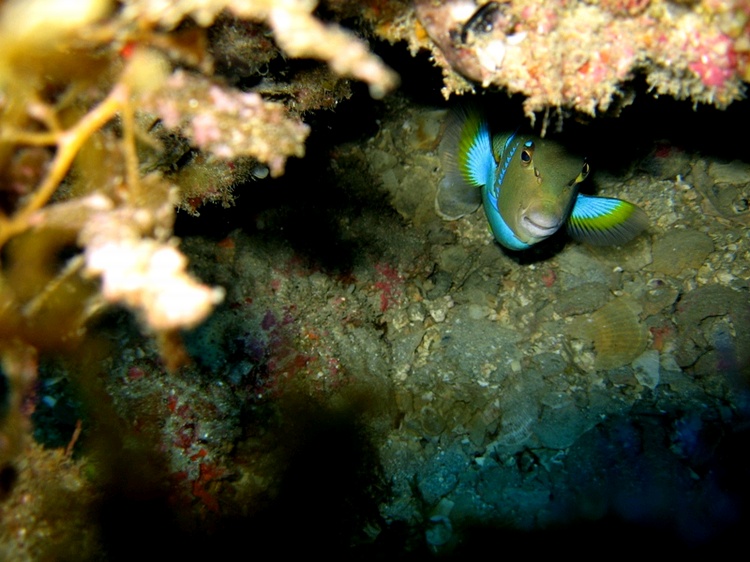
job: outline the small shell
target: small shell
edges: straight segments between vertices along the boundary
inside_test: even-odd
[[[538,421],[540,411],[537,400],[525,394],[523,389],[519,389],[514,393],[511,389],[500,401],[500,407],[502,414],[495,447],[499,448],[505,453],[513,453],[522,449],[524,444],[533,436],[533,430]]]
[[[529,410],[520,410],[509,413],[503,416],[499,433],[497,444],[507,449],[517,450],[530,439],[533,434],[533,427],[536,423],[538,416],[534,415]]]
[[[596,357],[594,364],[596,369],[612,369],[627,365],[640,356],[644,349],[647,341],[646,327],[641,324],[637,311],[637,305],[627,299],[621,298],[611,301],[589,316],[580,326],[582,336],[593,341]]]

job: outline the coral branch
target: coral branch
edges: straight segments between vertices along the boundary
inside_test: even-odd
[[[265,23],[272,28],[276,42],[289,57],[312,58],[326,61],[334,71],[343,76],[351,77],[367,82],[373,97],[380,98],[398,85],[398,75],[386,66],[380,58],[370,52],[362,40],[334,24],[325,25],[311,14],[318,2],[307,0],[217,0],[164,2],[160,0],[130,0],[125,2],[124,17],[140,22],[151,22],[171,29],[188,16],[203,26],[211,25],[223,9],[227,9],[239,18]]]
[[[85,247],[85,271],[88,275],[100,277],[102,282],[101,293],[106,302],[124,305],[139,312],[146,325],[153,330],[162,331],[193,327],[202,321],[223,298],[223,289],[204,286],[187,273],[187,259],[176,249],[174,241],[161,242],[143,235],[154,227],[150,220],[143,222],[144,210],[137,207],[122,206],[117,209],[112,201],[99,194],[79,201],[90,213],[79,235],[79,243]],[[161,209],[149,209],[149,215],[168,220],[173,213],[174,193],[165,197]],[[162,183],[152,183],[147,186],[151,190],[165,189]]]
[[[74,159],[81,147],[89,138],[95,132],[115,116],[127,99],[127,89],[122,85],[117,85],[106,99],[93,109],[71,129],[57,135],[57,151],[51,167],[44,181],[21,209],[17,211],[10,221],[6,223],[0,223],[0,247],[10,238],[28,228],[28,222],[31,214],[43,207],[49,200],[67,173]]]
[[[179,130],[181,134],[190,139],[193,145],[224,159],[229,159],[241,156],[252,156],[268,164],[272,175],[277,176],[283,173],[286,156],[304,156],[304,141],[309,133],[309,127],[297,119],[291,118],[283,105],[266,101],[257,93],[245,93],[226,87],[222,88],[205,78],[178,69],[168,80],[165,89],[150,93],[141,99],[141,107],[158,115],[167,128]]]
[[[375,98],[381,98],[398,84],[398,75],[386,67],[379,58],[371,54],[363,42],[341,28],[323,25],[310,14],[301,10],[291,10],[285,7],[272,9],[269,16],[269,23],[274,31],[279,46],[292,57],[310,57],[327,61],[335,72],[344,76],[350,76],[364,81],[370,85],[370,95]]]

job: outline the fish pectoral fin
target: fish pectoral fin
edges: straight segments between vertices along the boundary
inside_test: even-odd
[[[638,206],[623,200],[613,198],[595,197],[579,194],[567,222],[567,230],[573,239],[593,245],[603,246],[608,245],[621,245],[627,243],[648,227],[648,218],[644,211]]]
[[[451,112],[439,149],[441,163],[444,176],[438,185],[435,203],[436,212],[445,220],[454,220],[477,210],[481,203],[481,186],[493,183],[495,164],[492,149],[491,139],[488,124],[477,111],[469,108],[460,108]]]
[[[477,210],[482,202],[480,189],[474,186],[468,184],[455,177],[445,176],[438,184],[435,202],[435,210],[438,215],[445,220],[456,220]]]

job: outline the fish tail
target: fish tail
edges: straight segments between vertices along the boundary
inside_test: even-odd
[[[644,211],[636,205],[619,199],[602,197],[595,197],[578,194],[567,224],[568,232],[574,239],[594,245],[622,245],[633,239],[648,226],[648,219]]]
[[[480,187],[491,184],[494,180],[495,162],[492,150],[492,142],[488,123],[476,109],[458,109],[450,113],[439,151],[444,177],[438,187],[436,206],[438,212],[443,218],[454,219],[477,210],[481,202],[481,192]]]

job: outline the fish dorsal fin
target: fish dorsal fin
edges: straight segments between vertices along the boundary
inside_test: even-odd
[[[648,225],[648,219],[644,211],[636,205],[620,199],[588,196],[579,193],[567,222],[568,233],[575,239],[593,245],[603,246],[610,245],[621,245],[627,243],[643,231]]]
[[[495,163],[492,152],[492,144],[488,124],[477,110],[470,109],[458,109],[450,113],[439,151],[444,176],[438,185],[435,205],[437,213],[446,220],[454,220],[476,211],[481,204],[481,186],[493,181]]]

